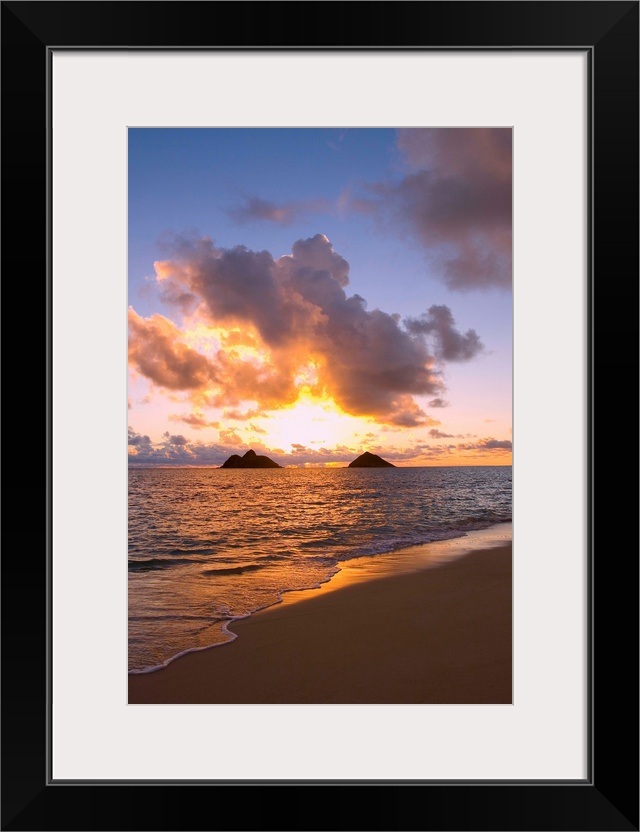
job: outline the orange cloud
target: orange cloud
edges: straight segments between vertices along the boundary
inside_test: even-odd
[[[456,331],[453,318],[447,306],[432,306],[422,318],[403,323],[398,315],[369,309],[361,296],[345,294],[350,266],[323,234],[293,244],[292,253],[275,260],[267,251],[255,252],[241,246],[230,249],[217,249],[209,238],[175,240],[173,259],[156,262],[157,282],[171,290],[163,297],[181,307],[186,296],[196,299],[198,327],[210,327],[218,336],[207,348],[195,339],[202,351],[188,346],[189,335],[160,314],[145,319],[130,311],[130,361],[137,371],[162,388],[188,391],[196,405],[235,408],[251,402],[248,414],[290,406],[303,395],[333,400],[344,413],[375,419],[379,423],[407,427],[438,424],[418,405],[415,396],[432,396],[435,407],[444,388],[441,364],[471,359],[481,347],[478,337],[473,330],[464,335]]]
[[[158,313],[145,320],[130,307],[129,314],[129,363],[143,375],[159,386],[172,390],[190,390],[204,388],[216,378],[214,368],[206,357],[182,343],[180,330],[174,323]]]
[[[203,413],[197,412],[198,413],[184,414],[173,414],[169,416],[170,421],[181,422],[197,430],[205,428],[218,428],[221,424],[217,421],[211,421],[206,419]]]

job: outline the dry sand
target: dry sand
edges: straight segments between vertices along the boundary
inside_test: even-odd
[[[304,593],[305,601],[275,606],[229,626],[239,637],[234,643],[182,656],[158,672],[129,676],[129,703],[278,704],[503,704],[512,702],[512,591],[511,544],[469,553],[459,559],[420,571],[361,582],[330,591]]]

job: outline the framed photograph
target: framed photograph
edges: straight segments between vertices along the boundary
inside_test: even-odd
[[[638,3],[90,3],[2,3],[5,277],[24,270],[42,275],[40,328],[46,329],[46,522],[41,556],[11,551],[3,560],[5,606],[2,829],[345,829],[333,801],[351,803],[360,829],[638,829],[637,539],[627,534],[636,510],[611,441],[612,366],[635,366],[638,298]],[[331,650],[300,658],[290,644],[291,677],[312,679],[313,693],[276,691],[278,674],[253,657],[247,693],[212,698],[157,689],[177,653],[189,653],[198,686],[205,646],[195,596],[233,574],[234,602],[217,613],[220,634],[231,638],[228,622],[271,602],[262,595],[309,585],[255,559],[275,552],[219,549],[176,527],[152,560],[130,546],[161,502],[148,481],[136,480],[134,511],[127,472],[166,471],[168,502],[197,499],[193,474],[253,482],[246,471],[214,471],[208,466],[247,467],[247,448],[281,466],[375,462],[431,472],[445,453],[468,471],[509,471],[513,441],[513,580],[502,601],[463,568],[431,595],[431,621],[407,613],[384,581],[377,599],[383,624],[410,643],[409,622],[450,658],[459,622],[434,635],[438,605],[464,586],[464,610],[478,645],[444,694],[415,695],[422,643],[406,676],[380,639],[365,665],[349,674],[350,635],[315,633]],[[297,570],[309,570],[310,552],[322,586],[342,560],[335,554],[381,543],[335,527],[328,552],[295,540]],[[370,471],[381,491],[392,476],[397,518],[423,491],[399,482],[406,471]],[[382,544],[426,543],[422,505],[408,535],[385,520]],[[323,682],[319,665],[342,654],[347,693]],[[177,559],[194,580],[188,606],[168,577]],[[471,521],[471,536],[508,519],[493,496],[483,507],[493,522]],[[457,530],[456,485],[437,517]],[[212,665],[208,688],[224,691],[232,670]],[[498,631],[488,621],[506,597],[513,610]],[[228,508],[244,515],[261,498],[235,495]],[[271,381],[249,395],[255,373]],[[511,638],[509,664],[495,657]],[[333,434],[325,438],[328,400]],[[257,474],[299,476],[294,469]],[[225,6],[224,34],[215,12]]]
[[[511,127],[164,128],[128,127],[129,378],[128,391],[128,600],[129,670],[128,700],[130,704],[287,705],[501,705],[513,703],[511,526],[512,514],[512,131]]]

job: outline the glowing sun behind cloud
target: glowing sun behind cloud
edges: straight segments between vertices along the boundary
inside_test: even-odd
[[[355,442],[354,434],[366,428],[366,421],[346,415],[332,400],[319,401],[304,393],[294,406],[273,412],[268,420],[260,422],[267,431],[267,436],[262,439],[272,445],[286,449],[295,445],[301,446],[330,447],[337,445],[351,445]]]

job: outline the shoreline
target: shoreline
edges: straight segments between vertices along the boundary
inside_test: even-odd
[[[511,523],[459,537],[396,552],[344,562],[339,572],[317,588],[283,593],[282,601],[227,625],[234,641],[180,655],[160,670],[128,676],[129,704],[465,704],[511,703],[511,610],[512,604]]]
[[[476,529],[439,540],[405,546],[401,548],[375,554],[359,555],[339,563],[334,573],[317,584],[298,589],[285,589],[280,591],[278,599],[272,603],[243,615],[232,617],[221,623],[221,632],[226,638],[207,645],[193,647],[182,650],[159,665],[128,669],[128,675],[145,675],[163,670],[177,659],[189,654],[232,644],[239,636],[230,628],[235,622],[247,619],[261,612],[276,608],[284,604],[306,601],[320,592],[329,592],[352,584],[388,576],[418,571],[436,566],[479,549],[495,547],[512,540],[512,521],[504,521],[482,529]]]

